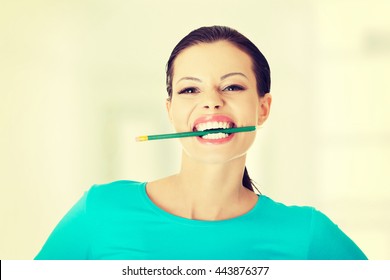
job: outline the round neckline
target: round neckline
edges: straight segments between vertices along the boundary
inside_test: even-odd
[[[256,212],[257,212],[260,207],[263,203],[262,203],[264,195],[257,195],[258,197],[256,204],[247,212],[241,215],[227,219],[210,221],[212,220],[199,220],[191,219],[175,215],[161,208],[154,203],[148,195],[146,187],[148,182],[143,182],[140,189],[141,195],[146,203],[153,211],[159,215],[164,217],[172,221],[180,223],[189,225],[204,226],[213,226],[222,224],[226,223],[230,223],[244,219],[245,219],[251,216]]]

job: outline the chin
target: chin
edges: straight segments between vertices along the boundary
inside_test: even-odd
[[[188,158],[195,161],[199,163],[208,164],[224,164],[228,163],[237,159],[243,158],[245,159],[247,151],[243,151],[235,153],[232,153],[232,151],[227,152],[223,153],[218,152],[212,153],[210,151],[206,152],[205,151],[193,152],[189,152],[184,149],[183,151]]]

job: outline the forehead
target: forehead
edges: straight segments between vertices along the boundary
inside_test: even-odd
[[[250,56],[231,43],[226,41],[217,41],[219,42],[207,43],[203,43],[192,46],[182,51],[177,57],[174,63],[174,67],[173,80],[180,79],[181,76],[185,76],[192,75],[190,76],[223,75],[232,72],[242,72],[249,76],[253,76],[252,65],[252,61]]]

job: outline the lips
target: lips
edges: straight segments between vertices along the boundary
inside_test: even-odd
[[[193,131],[202,131],[214,129],[224,129],[229,128],[236,127],[234,121],[230,118],[226,116],[220,115],[207,115],[199,118],[195,120],[193,127]]]
[[[207,115],[199,118],[195,120],[193,127],[193,131],[205,131],[209,130],[211,131],[217,129],[223,129],[236,127],[236,125],[232,119],[226,116],[222,115]],[[229,134],[220,132],[218,133],[212,133],[196,138],[203,143],[207,143],[218,144],[224,143],[228,141],[232,138],[234,134]]]

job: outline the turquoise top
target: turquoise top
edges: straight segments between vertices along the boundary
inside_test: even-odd
[[[58,224],[35,259],[59,259],[79,260],[83,259],[162,260],[195,260],[238,259],[242,260],[257,259],[289,260],[320,259],[366,259],[364,253],[325,215],[311,207],[286,206],[271,199],[264,195],[260,195],[257,204],[246,214],[231,219],[216,221],[191,220],[168,213],[157,206],[151,201],[146,192],[146,183],[130,181],[119,181],[108,184],[93,186],[73,207]]]

